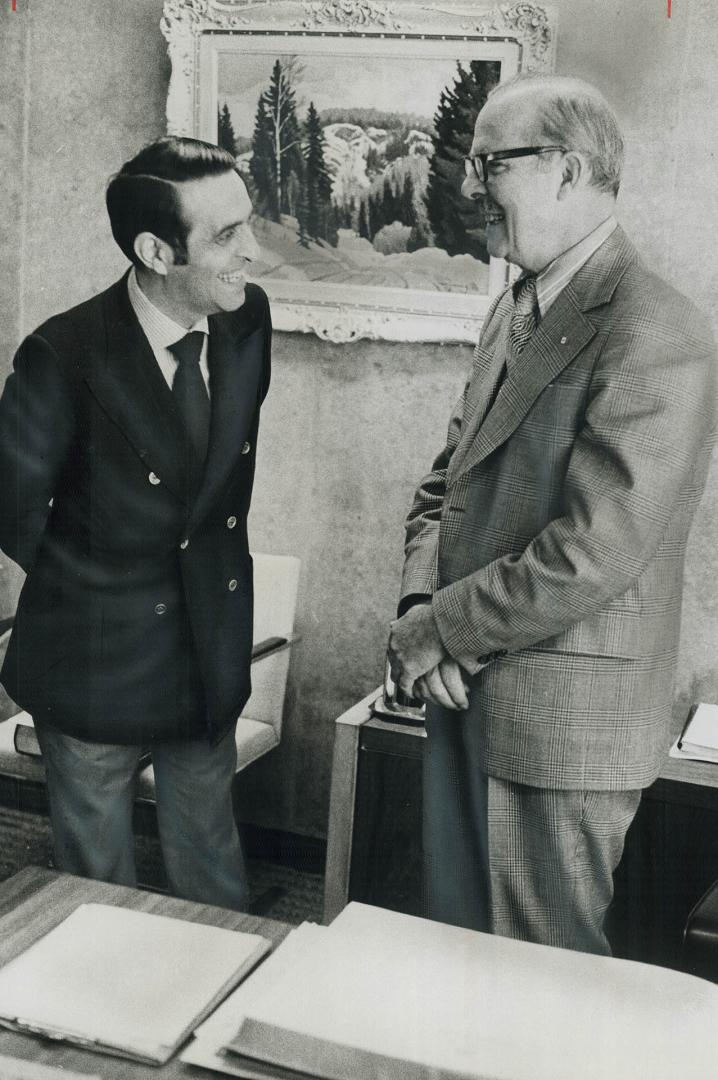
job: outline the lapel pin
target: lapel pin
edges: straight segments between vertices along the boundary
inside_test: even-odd
[[[560,340],[560,344],[564,345],[566,344],[568,339],[567,338],[566,336],[562,336]]]

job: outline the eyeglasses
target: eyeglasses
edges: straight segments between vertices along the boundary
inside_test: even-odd
[[[522,147],[471,156],[464,158],[465,171],[467,178],[476,177],[480,183],[485,184],[488,178],[488,165],[494,162],[514,158],[537,155],[548,152],[555,151],[565,152],[565,148],[557,145]]]

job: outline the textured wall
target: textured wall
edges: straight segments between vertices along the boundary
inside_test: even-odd
[[[28,111],[26,104],[25,88],[29,73],[28,26],[23,20],[9,18],[9,13],[4,12],[0,19],[0,129],[0,167],[3,180],[3,211],[0,215],[0,251],[2,258],[0,273],[0,369],[2,373],[21,335],[23,295],[21,253],[24,239],[26,206],[25,193],[26,173],[24,169]],[[9,615],[14,609],[15,597],[20,578],[19,570],[0,554],[0,618]],[[5,706],[5,697],[0,690],[0,707]]]
[[[283,747],[247,777],[246,815],[262,823],[318,835],[325,831],[333,718],[380,681],[387,622],[393,611],[401,560],[401,524],[414,485],[441,442],[450,408],[462,384],[470,359],[469,348],[362,343],[338,348],[310,336],[276,335],[274,384],[264,414],[252,524],[253,545],[260,551],[297,553],[302,559],[298,628],[302,638],[293,655]],[[0,13],[3,104],[0,139],[4,176],[3,266],[0,275],[0,342],[4,371],[19,337],[44,317],[104,287],[122,271],[123,261],[108,235],[101,195],[107,176],[143,142],[162,133],[169,66],[159,29],[162,0],[74,0],[73,4],[20,0],[18,14]],[[670,23],[662,0],[625,0],[607,5],[590,0],[559,0],[558,71],[588,77],[606,92],[622,117],[631,153],[619,209],[625,225],[648,260],[711,313],[718,325],[718,294],[713,239],[718,213],[718,187],[715,183],[717,25],[711,0],[675,0]],[[718,699],[714,646],[718,638],[715,538],[718,495],[714,476],[694,529],[687,571],[683,656],[678,690],[683,702],[695,696]],[[8,567],[0,578],[0,603],[8,606],[18,577]]]
[[[260,807],[263,790],[271,793],[269,807],[282,807],[277,819],[293,821],[298,831],[314,831],[326,818],[333,719],[381,682],[388,621],[394,616],[402,562],[403,522],[416,482],[444,440],[448,412],[464,382],[472,351],[468,347],[444,349],[377,343],[333,347],[311,336],[276,335],[274,384],[264,408],[250,535],[258,550],[298,554],[303,564],[297,631],[302,638],[293,655],[291,692],[283,744],[279,751],[282,788],[275,790],[277,763],[270,758],[247,777],[247,804]]]

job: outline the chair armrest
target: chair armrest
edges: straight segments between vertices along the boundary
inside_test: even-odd
[[[715,881],[691,910],[684,928],[682,948],[682,967],[684,971],[718,984],[718,881]]]
[[[252,663],[265,658],[288,647],[292,643],[293,639],[277,636],[271,636],[255,644],[252,649],[251,658]]]

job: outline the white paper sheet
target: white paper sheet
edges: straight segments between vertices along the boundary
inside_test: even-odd
[[[695,708],[683,732],[675,745],[677,754],[672,756],[688,757],[698,760],[704,760],[714,762],[718,761],[718,705],[710,703],[699,703]],[[677,743],[681,743],[680,749]]]

